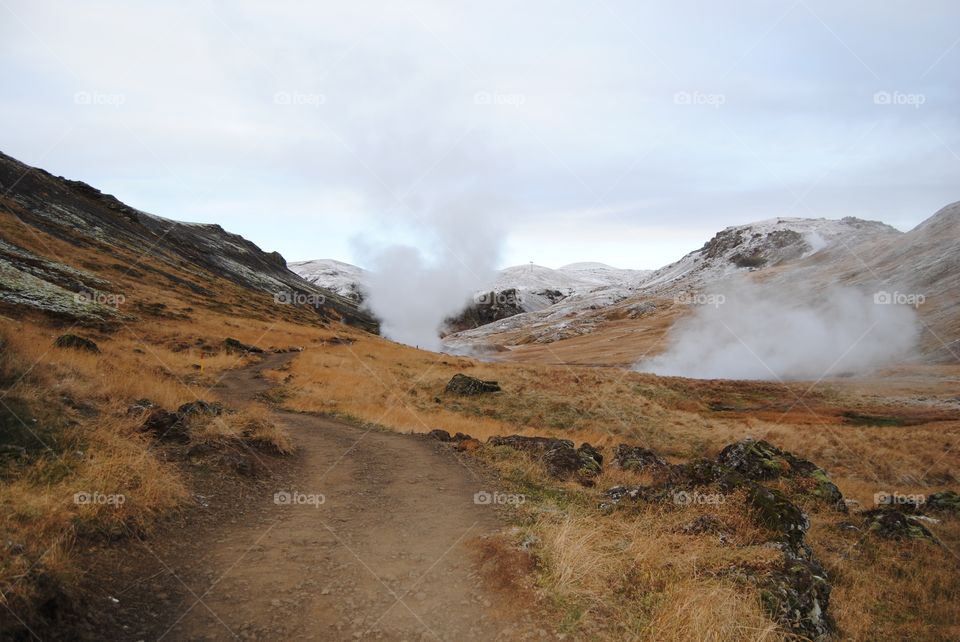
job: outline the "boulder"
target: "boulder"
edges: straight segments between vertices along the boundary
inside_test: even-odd
[[[57,338],[55,342],[55,346],[61,348],[68,348],[86,351],[97,354],[101,352],[95,342],[89,339],[77,335],[69,334],[65,334]]]
[[[816,465],[789,452],[780,449],[765,441],[748,438],[725,447],[717,457],[717,463],[737,472],[752,481],[762,481],[786,477],[796,480],[806,494],[829,505],[838,511],[846,513],[848,509],[839,488],[831,482],[827,473]]]
[[[549,475],[557,479],[565,480],[574,477],[586,485],[592,484],[591,478],[601,473],[603,458],[599,451],[586,442],[579,448],[574,448],[574,443],[569,440],[544,437],[528,437],[517,435],[509,436],[496,436],[489,439],[488,444],[495,446],[505,446],[531,454],[534,458],[543,462]]]
[[[507,436],[494,436],[489,439],[488,443],[493,446],[505,446],[533,454],[542,454],[552,449],[562,447],[574,448],[574,443],[569,440],[546,437],[532,437],[517,435],[511,435]]]
[[[667,462],[653,451],[643,447],[624,444],[620,444],[614,449],[613,461],[620,469],[639,471],[649,467],[662,467],[667,466]]]
[[[935,538],[918,517],[909,515],[898,509],[884,508],[879,508],[866,511],[861,514],[866,530],[882,538],[897,540],[919,540],[931,542],[936,542]]]
[[[443,442],[448,442],[452,441],[452,437],[446,430],[438,429],[434,429],[427,433],[427,437]]]
[[[455,375],[448,383],[445,388],[445,392],[455,394],[473,396],[488,393],[498,392],[502,390],[496,381],[486,381],[465,375],[461,373]]]

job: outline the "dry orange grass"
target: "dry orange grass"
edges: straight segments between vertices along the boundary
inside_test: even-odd
[[[554,612],[560,629],[578,639],[659,641],[732,640],[752,641],[785,639],[763,612],[754,587],[727,578],[729,569],[741,564],[761,565],[774,563],[777,553],[761,546],[764,536],[745,515],[742,496],[732,494],[722,505],[654,506],[641,505],[603,514],[596,510],[596,494],[571,483],[560,484],[546,477],[541,467],[526,457],[506,450],[485,448],[479,456],[498,469],[511,490],[524,495],[526,501],[517,508],[516,520],[521,526],[515,539],[522,540],[539,559],[538,586],[548,608]],[[730,534],[726,545],[720,546],[715,535],[684,534],[682,528],[699,515],[711,514],[722,522]],[[597,484],[602,487],[613,480],[638,482],[642,477],[627,471],[606,472]]]
[[[960,424],[954,411],[915,425],[853,425],[841,421],[843,411],[924,418],[926,410],[862,399],[862,382],[832,382],[808,392],[808,384],[781,385],[752,382],[696,382],[607,369],[481,362],[466,358],[427,354],[373,337],[357,335],[353,345],[311,346],[273,380],[284,388],[286,405],[295,410],[335,413],[402,431],[423,432],[435,428],[464,432],[480,438],[509,433],[552,435],[609,447],[621,442],[643,444],[676,462],[716,454],[724,445],[748,436],[767,440],[824,466],[847,497],[870,509],[876,492],[930,493],[956,485],[960,468]],[[677,534],[698,508],[634,516],[597,517],[595,495],[555,502],[552,491],[537,491],[527,510],[539,506],[542,511],[521,520],[541,544],[540,589],[555,606],[570,632],[588,638],[670,640],[721,639],[766,640],[784,637],[764,614],[751,588],[722,579],[722,571],[740,563],[755,565],[771,553],[759,544],[765,540],[735,500],[721,507],[718,516],[733,527],[735,537],[723,548],[712,537]],[[857,538],[836,527],[838,516],[809,505],[815,527],[809,538],[830,572],[835,589],[833,607],[843,639],[864,640],[902,636],[911,629],[922,639],[951,640],[950,621],[960,621],[960,610],[950,601],[960,589],[955,521],[930,526],[948,546],[941,549],[923,545],[903,569],[848,556]],[[466,398],[443,394],[443,386],[457,372],[501,382],[503,394]],[[538,466],[522,459],[503,474],[506,480],[538,479]],[[598,481],[598,488],[644,481],[633,474],[609,469]],[[932,606],[920,610],[895,598],[896,593],[908,594]],[[716,412],[710,405],[719,401],[736,409]],[[634,599],[617,601],[628,592]]]
[[[85,327],[71,330],[96,340],[103,353],[97,356],[51,347],[63,329],[38,318],[0,319],[14,362],[4,364],[9,396],[45,419],[44,407],[70,424],[70,437],[0,488],[4,539],[25,544],[23,555],[0,547],[0,583],[6,600],[29,600],[31,567],[70,587],[76,561],[70,550],[84,533],[149,528],[153,518],[181,502],[185,486],[176,472],[154,457],[125,415],[126,405],[145,397],[169,409],[198,398],[215,399],[215,384],[227,369],[244,365],[250,358],[223,350],[226,336],[260,347],[306,346],[289,368],[267,375],[283,387],[279,399],[292,410],[333,413],[407,432],[441,428],[482,438],[507,433],[555,435],[608,447],[622,441],[647,445],[673,461],[714,454],[726,444],[749,435],[771,441],[825,467],[845,494],[869,506],[876,491],[931,492],[957,484],[960,420],[925,422],[907,427],[845,425],[837,419],[840,410],[888,413],[860,397],[872,389],[869,383],[831,383],[807,394],[806,386],[670,380],[615,369],[542,365],[544,361],[623,362],[623,350],[597,335],[516,351],[531,363],[493,363],[422,352],[343,327],[320,327],[317,318],[271,304],[268,295],[256,295],[206,274],[188,274],[193,280],[216,282],[216,296],[208,297],[115,267],[134,260],[113,258],[48,237],[41,245],[19,225],[0,216],[4,238],[42,254],[52,251],[111,281],[111,291],[125,294],[127,321],[107,330]],[[762,564],[771,553],[755,545],[759,535],[740,519],[734,502],[715,510],[734,529],[734,546],[720,547],[710,538],[676,531],[705,508],[596,515],[594,493],[545,481],[537,465],[514,459],[494,462],[509,481],[533,498],[523,509],[523,528],[539,542],[540,589],[553,603],[563,627],[585,638],[656,640],[778,640],[750,588],[732,584],[718,571],[741,563]],[[835,526],[838,518],[817,513],[809,539],[830,572],[835,589],[833,605],[843,639],[958,639],[957,524],[951,521],[931,527],[947,546],[940,549],[857,542]],[[252,438],[286,451],[290,443],[253,412],[234,415],[206,427],[212,440]],[[502,383],[504,394],[474,398],[445,396],[443,386],[457,371]],[[73,492],[113,491],[131,497],[121,505],[72,503]],[[599,479],[599,487],[642,480],[613,470]],[[897,396],[927,391],[922,372]],[[660,340],[655,333],[624,338],[651,349]],[[719,400],[738,409],[731,412],[711,412],[710,403]],[[939,381],[956,377],[956,369],[935,373]],[[334,336],[356,340],[351,344],[328,344]],[[143,267],[170,268],[148,257]],[[611,326],[629,331],[627,320]]]
[[[782,385],[751,382],[696,382],[615,370],[582,367],[491,364],[464,358],[426,353],[359,333],[353,345],[311,346],[274,380],[285,385],[285,405],[293,410],[339,414],[406,432],[425,432],[435,428],[464,432],[482,439],[495,434],[550,434],[603,446],[624,442],[643,444],[672,459],[716,454],[724,445],[748,436],[765,439],[817,462],[853,491],[864,483],[878,492],[881,485],[942,485],[956,482],[960,449],[960,412],[953,411],[953,419],[909,426],[864,426],[841,424],[838,413],[845,409],[865,409],[861,398],[847,394],[838,382],[809,393],[805,384]],[[458,372],[499,381],[505,393],[469,398],[444,395],[444,384]],[[707,405],[717,399],[741,404],[747,409],[734,413],[712,412]]]
[[[143,416],[127,413],[127,406],[143,398],[169,410],[196,399],[216,399],[214,385],[225,370],[247,364],[251,358],[222,351],[223,319],[192,322],[179,321],[108,333],[89,328],[75,328],[70,331],[96,340],[100,354],[54,347],[54,340],[65,330],[44,324],[0,318],[0,380],[3,384],[3,425],[21,436],[3,434],[3,444],[21,441],[29,456],[0,461],[0,514],[0,540],[11,544],[0,548],[0,599],[22,617],[29,617],[34,603],[51,598],[51,592],[70,595],[81,570],[76,553],[86,538],[117,537],[150,530],[158,518],[181,506],[190,496],[179,469],[161,459],[150,438],[137,431]],[[194,440],[233,444],[241,441],[285,455],[294,449],[288,435],[268,420],[265,412],[254,407],[197,423]],[[268,323],[252,323],[246,328],[231,328],[231,335],[248,342],[276,340],[285,346],[288,335]],[[308,338],[316,333],[311,327],[294,334],[291,340]],[[182,343],[194,344],[199,340],[215,348],[181,348]]]

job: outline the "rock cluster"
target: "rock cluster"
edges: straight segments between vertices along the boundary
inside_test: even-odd
[[[823,470],[811,463],[764,441],[746,439],[726,446],[716,459],[701,459],[681,464],[669,465],[651,451],[634,447],[618,447],[617,452],[628,468],[635,459],[642,469],[652,465],[655,474],[653,484],[629,488],[622,486],[611,488],[606,493],[607,502],[600,506],[608,509],[626,499],[663,502],[699,487],[712,486],[724,493],[744,492],[753,520],[771,534],[770,544],[782,552],[781,561],[773,568],[751,576],[759,589],[765,609],[776,621],[796,635],[811,639],[821,639],[833,632],[834,624],[828,610],[831,590],[827,574],[804,540],[810,525],[809,518],[784,490],[766,486],[762,482],[783,480],[801,496],[823,501],[833,509],[847,511],[842,495]],[[684,532],[726,535],[715,518],[704,516],[685,526]]]

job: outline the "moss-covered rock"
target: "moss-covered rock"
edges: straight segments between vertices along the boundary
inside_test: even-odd
[[[101,352],[95,342],[87,338],[72,334],[65,334],[57,338],[55,342],[55,346],[61,348],[68,348],[81,350],[97,354]]]
[[[828,612],[831,589],[827,576],[823,568],[809,553],[798,555],[786,552],[782,563],[760,581],[760,596],[765,609],[777,623],[799,636],[814,640],[824,639],[833,631],[834,623]]]
[[[622,469],[627,470],[641,471],[649,467],[662,467],[667,466],[667,462],[653,451],[649,449],[639,446],[633,446],[625,444],[620,444],[614,449],[613,460],[616,466]]]
[[[918,517],[909,515],[898,509],[886,508],[880,508],[867,511],[861,514],[864,520],[865,530],[882,538],[897,540],[916,540],[932,542],[937,542],[935,538]]]
[[[804,536],[810,525],[808,517],[780,491],[751,482],[748,488],[747,500],[757,523],[768,529],[777,533],[778,539],[795,548],[802,544]]]
[[[445,387],[445,392],[454,394],[472,396],[487,393],[499,392],[501,389],[498,383],[494,381],[484,381],[461,373],[454,375]]]
[[[751,481],[762,481],[783,478],[790,478],[796,482],[798,491],[824,503],[841,512],[847,512],[847,508],[840,490],[830,479],[826,471],[811,462],[779,448],[763,440],[745,439],[725,447],[717,457],[717,462],[721,465],[736,471]]]
[[[569,440],[541,437],[529,437],[517,435],[491,437],[487,443],[493,446],[505,446],[528,453],[544,464],[550,477],[563,480],[574,478],[586,485],[592,485],[592,478],[600,474],[602,468],[603,456],[597,449],[586,442],[578,448],[574,448],[574,443]]]
[[[954,491],[942,491],[931,495],[927,497],[924,506],[927,511],[938,512],[951,513],[955,515],[960,515],[960,494]]]

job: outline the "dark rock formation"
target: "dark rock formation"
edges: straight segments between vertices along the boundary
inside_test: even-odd
[[[867,511],[861,514],[867,531],[883,538],[897,540],[922,540],[930,542],[937,541],[932,534],[922,523],[918,517],[909,515],[898,509],[886,508],[879,508]]]
[[[465,375],[461,373],[456,375],[446,384],[445,392],[454,394],[465,395],[477,395],[486,393],[499,392],[501,389],[497,382],[493,381],[486,381]]]
[[[489,439],[488,443],[493,446],[505,446],[528,453],[544,464],[550,477],[563,480],[574,478],[586,485],[592,485],[592,478],[601,472],[603,458],[599,451],[586,442],[578,448],[574,448],[574,443],[570,440],[542,437],[529,437],[517,435],[496,436]]]
[[[798,481],[798,490],[829,505],[842,513],[848,511],[841,492],[836,485],[831,482],[826,472],[811,462],[786,451],[782,450],[763,440],[746,439],[726,446],[717,457],[717,463],[741,474],[751,481],[762,481],[786,477]]]
[[[619,444],[614,451],[613,460],[616,466],[622,469],[640,471],[649,467],[662,467],[667,466],[667,462],[662,458],[651,450],[638,446],[632,446],[625,444]]]
[[[71,334],[65,334],[57,338],[55,342],[55,346],[61,348],[69,348],[87,351],[93,353],[100,353],[99,348],[95,342],[86,338]]]

